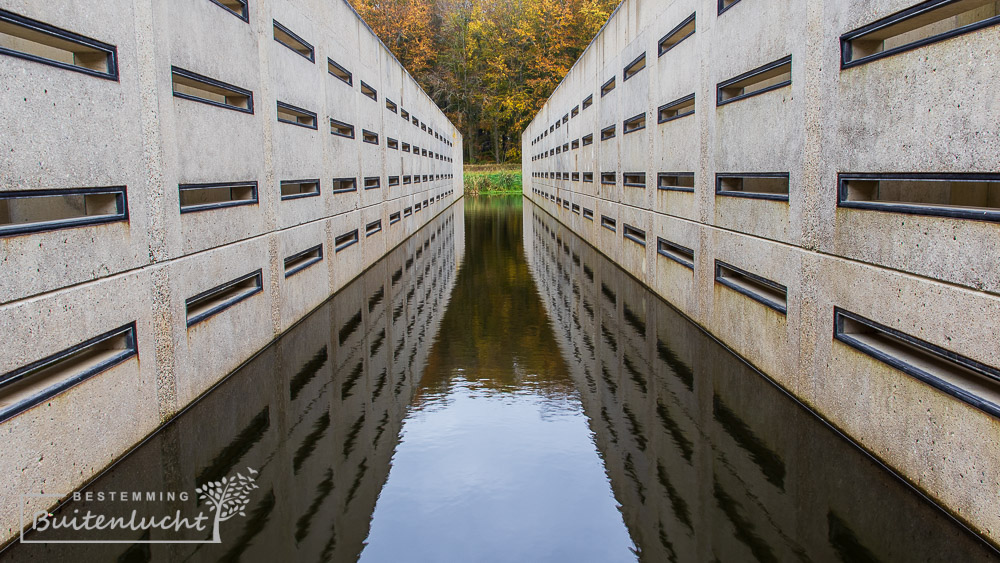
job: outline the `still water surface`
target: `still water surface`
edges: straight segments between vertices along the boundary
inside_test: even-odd
[[[10,561],[574,561],[988,561],[996,553],[903,485],[537,207],[518,198],[467,198],[442,214],[88,487],[88,491],[183,491],[251,468],[259,472],[244,514],[220,523],[221,544],[73,544],[15,545],[0,555]],[[143,510],[196,514],[206,506],[194,499],[143,505]],[[67,504],[58,513],[121,510],[112,504],[80,501]],[[164,532],[129,532],[128,541],[176,538]]]

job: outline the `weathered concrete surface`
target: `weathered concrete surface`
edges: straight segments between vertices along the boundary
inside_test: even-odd
[[[1000,170],[1000,109],[993,94],[1000,69],[1000,27],[996,25],[841,71],[840,35],[916,4],[913,0],[859,2],[768,0],[742,0],[720,15],[716,0],[625,0],[523,134],[525,194],[683,312],[994,543],[1000,543],[1000,420],[833,339],[833,309],[837,306],[990,367],[1000,367],[1000,237],[1000,225],[992,222],[837,207],[837,176],[843,172],[991,173]],[[792,57],[791,85],[717,107],[716,84],[788,55]],[[714,281],[716,259],[787,286],[787,314],[782,314]],[[789,201],[716,196],[716,173],[784,172],[789,176]],[[657,108],[694,92],[696,113],[658,125]],[[698,31],[659,57],[658,41],[694,12]],[[657,253],[658,236],[695,251],[693,270]],[[692,192],[657,190],[656,177],[660,173],[694,172]],[[622,69],[644,51],[647,68],[623,82]],[[646,128],[623,135],[623,121],[645,111]],[[645,231],[645,248],[621,236],[624,223]],[[645,172],[645,188],[624,186],[623,173]],[[547,156],[543,155],[592,134],[594,143]],[[615,185],[601,185],[601,172],[616,172]],[[600,131],[615,124],[615,138],[601,142]],[[602,98],[600,87],[615,76],[616,88]],[[616,232],[601,227],[602,215],[617,221]],[[582,101],[592,94],[593,106],[583,110]],[[593,173],[594,182],[582,181],[583,173]],[[580,172],[581,182],[562,178]]]
[[[20,58],[0,54],[0,192],[127,185],[128,221],[0,238],[0,375],[9,372],[135,320],[139,355],[1,424],[4,447],[0,465],[0,542],[18,533],[19,495],[27,493],[68,493],[88,479],[434,217],[462,194],[462,137],[346,2],[251,0],[246,22],[211,0],[75,2],[0,1],[1,9],[116,46],[119,80],[108,80]],[[253,91],[253,114],[247,114],[172,96],[171,65]],[[257,181],[257,204],[180,214],[178,184]],[[260,268],[263,291],[200,323],[186,327],[186,299]],[[324,261],[285,279],[284,258],[320,243]],[[316,130],[276,121],[278,100],[317,113]],[[314,63],[273,39],[274,19],[315,47]],[[319,178],[320,196],[281,200],[280,181]],[[330,118],[353,124],[356,137],[347,139],[330,134]],[[354,74],[351,86],[327,72],[328,56]],[[387,148],[389,137],[430,151],[440,158]],[[332,178],[356,177],[357,191],[333,194]],[[357,228],[360,242],[337,253],[333,240]],[[430,175],[430,181],[389,187],[389,176]],[[390,216],[426,199],[428,206],[390,225]],[[387,98],[428,127],[427,131],[387,108]],[[379,134],[379,145],[362,143],[363,128]],[[361,80],[377,90],[377,102],[360,93]],[[382,231],[366,238],[365,225],[381,219]],[[365,191],[363,177],[379,176],[380,188]]]

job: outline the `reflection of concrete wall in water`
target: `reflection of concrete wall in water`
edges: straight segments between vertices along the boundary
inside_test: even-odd
[[[952,522],[827,427],[564,226],[535,206],[525,205],[525,252],[570,372],[576,382],[629,530],[641,550],[642,561],[794,560],[807,553],[815,561],[871,555],[884,561],[938,558],[945,560],[977,560],[988,557],[981,543],[961,533]]]
[[[995,138],[1000,109],[993,96],[1000,60],[986,56],[1000,41],[996,1],[940,2],[826,2],[821,9],[805,1],[624,0],[522,135],[525,194],[611,259],[966,522],[1000,545],[1000,441],[1000,326],[1000,230],[1000,155]],[[851,313],[875,325],[850,324]],[[634,60],[642,70],[625,78]]]
[[[406,409],[419,385],[430,345],[438,330],[441,311],[449,301],[457,270],[456,248],[462,245],[462,206],[440,216],[269,347],[93,485],[90,490],[193,490],[196,485],[252,467],[261,472],[245,517],[223,524],[221,545],[153,545],[150,555],[154,561],[274,560],[319,561],[355,561],[362,550],[379,491],[386,480]],[[64,558],[63,545],[25,546],[11,552],[14,560],[37,561]],[[93,560],[109,560],[134,547],[106,545],[92,547]],[[69,546],[65,554],[80,555],[80,546]],[[193,511],[193,504],[179,509]]]
[[[69,492],[96,473],[325,300],[461,196],[462,137],[345,1],[315,3],[231,0],[181,0],[166,2],[4,2],[0,1],[0,61],[0,112],[4,117],[0,165],[0,376],[27,373],[34,385],[17,388],[0,383],[0,411],[36,392],[83,377],[87,380],[47,400],[27,400],[14,419],[4,422],[5,452],[0,461],[2,499],[43,490]],[[82,357],[64,358],[57,369],[41,374],[32,364],[134,322],[135,354],[96,375]],[[15,536],[19,525],[14,501],[0,503],[0,542]],[[225,305],[230,298],[239,303],[194,323],[189,312]],[[350,138],[336,134],[331,119],[354,127]],[[307,263],[321,258],[293,275],[291,265]],[[401,175],[420,179],[402,184]]]

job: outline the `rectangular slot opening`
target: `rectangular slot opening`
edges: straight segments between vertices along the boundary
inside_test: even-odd
[[[219,183],[185,184],[179,185],[179,191],[180,213],[193,212],[258,203],[257,182],[248,182],[246,183]]]
[[[693,12],[692,14],[661,38],[658,43],[658,55],[662,56],[671,49],[696,32],[696,16]]]
[[[580,205],[576,204],[572,204],[572,212],[578,214],[580,214]]]
[[[787,201],[789,197],[789,175],[785,173],[756,173],[754,174],[717,174],[716,194],[720,195],[779,200]]]
[[[173,95],[176,97],[252,114],[253,110],[253,99],[250,91],[203,76],[177,67],[171,67],[172,77]]]
[[[410,147],[409,143],[403,142],[402,145],[402,151],[405,152],[410,152]]]
[[[616,185],[616,172],[601,172],[601,185]]]
[[[623,182],[625,186],[630,187],[634,187],[645,188],[646,185],[645,180],[645,173],[623,173]]]
[[[404,210],[404,217],[409,217],[411,214],[412,216],[412,207],[405,207]]]
[[[579,172],[573,172],[571,177],[572,181],[579,181],[580,177],[580,176]]]
[[[735,267],[726,263],[716,260],[716,274],[715,281],[763,304],[781,313],[786,315],[787,290],[785,286]]]
[[[612,91],[613,91],[616,85],[616,79],[617,78],[613,77],[602,85],[600,91],[601,97],[605,96]]]
[[[379,141],[379,137],[377,133],[367,130],[363,129],[363,142],[370,144],[378,145]]]
[[[209,0],[232,13],[241,19],[248,22],[249,21],[248,12],[247,0]]]
[[[582,109],[585,110],[590,107],[593,103],[593,97],[594,96],[590,95],[583,100],[582,105]]]
[[[390,216],[390,225],[392,225],[400,221],[401,219],[401,213],[397,211],[397,212],[392,213]]]
[[[567,198],[562,201],[562,205],[564,209],[569,209],[570,207],[570,202]]]
[[[623,69],[623,81],[626,81],[640,72],[646,67],[646,53],[644,52]]]
[[[107,79],[118,80],[117,51],[115,46],[92,39],[0,9],[0,53],[65,69],[72,70]]]
[[[284,277],[288,278],[297,273],[323,260],[322,244],[317,245],[292,255],[284,259]]]
[[[736,77],[718,84],[717,89],[717,105],[721,105],[750,97],[790,85],[792,80],[791,55],[755,69]]]
[[[593,142],[593,134],[589,134],[582,137],[582,142],[583,146],[591,145]]]
[[[388,186],[391,187],[399,186],[400,184],[400,177],[398,176],[390,176],[388,179]]]
[[[1000,4],[994,0],[930,0],[916,5],[843,35],[841,39],[842,69],[858,65],[920,47],[1000,23]]]
[[[996,417],[1000,417],[1000,371],[994,368],[839,308],[834,308],[835,338],[840,341],[866,354]]]
[[[273,36],[274,40],[305,58],[311,62],[314,62],[314,50],[313,46],[275,20],[273,20]]]
[[[668,191],[694,192],[695,177],[693,172],[664,172],[658,174],[657,181],[657,185],[658,189]]]
[[[727,10],[740,1],[741,0],[718,0],[718,14],[720,15]]]
[[[614,138],[616,135],[616,125],[612,125],[601,130],[601,140],[604,141]]]
[[[616,232],[616,220],[611,218],[607,216],[602,215],[601,220],[601,226],[613,232]]]
[[[657,239],[657,253],[674,261],[690,269],[694,270],[694,250],[669,241],[659,237]]]
[[[332,193],[336,194],[357,191],[356,178],[334,178],[332,182],[333,186]]]
[[[415,116],[411,116],[411,121],[414,126],[419,126],[419,119]]]
[[[302,180],[280,181],[280,200],[286,200],[316,196],[320,195],[320,183],[319,179],[311,179],[307,180]]]
[[[571,141],[571,148],[574,149],[578,149],[580,146],[580,140],[578,139]]]
[[[339,79],[349,85],[353,85],[353,77],[352,73],[336,62],[328,58],[328,72]]]
[[[400,116],[404,121],[408,121],[410,116],[409,112],[406,110],[401,108],[400,111]]]
[[[317,117],[315,113],[279,101],[277,104],[277,118],[279,122],[297,125],[315,130],[317,129]]]
[[[380,186],[380,177],[364,177],[364,190],[378,189]]]
[[[186,300],[186,323],[189,327],[214,315],[262,291],[262,271],[259,269],[254,272],[208,290]]]
[[[628,134],[645,128],[646,122],[646,114],[642,113],[624,121],[623,126],[623,134]]]
[[[588,183],[590,183],[594,182],[594,176],[593,172],[584,172],[582,181]]]
[[[573,108],[572,109],[570,114],[572,119],[579,115],[580,110],[580,106],[578,105]]]
[[[366,83],[362,79],[361,83],[361,90],[362,94],[368,97],[374,101],[377,101],[377,91],[372,87]]]
[[[646,235],[645,231],[625,223],[623,226],[623,237],[636,243],[644,247],[646,246]]]
[[[357,228],[351,231],[338,236],[335,239],[335,252],[339,252],[358,242],[359,238],[359,234]]]
[[[387,147],[390,149],[394,150],[398,150],[399,147],[399,143],[397,139],[389,138],[387,138]]]
[[[335,135],[347,138],[354,139],[354,126],[331,118],[330,123],[331,133]]]
[[[0,422],[5,421],[91,377],[109,369],[137,355],[136,326],[133,322],[0,376]]]
[[[586,219],[593,220],[594,214],[593,210],[587,208],[583,208],[583,217]]]
[[[394,113],[397,113],[397,104],[396,104],[389,99],[387,98],[385,99],[386,109]]]
[[[420,183],[422,182],[421,177],[420,175],[414,175],[413,178],[414,183]]]
[[[563,144],[562,149],[563,152],[567,152],[568,151],[570,146],[568,142]]]
[[[126,186],[111,187],[26,191],[0,192],[0,236],[15,235],[106,223],[128,220]]]
[[[695,113],[695,93],[684,97],[659,107],[658,110],[658,123],[663,123],[691,115]]]
[[[382,229],[382,224],[381,220],[377,220],[366,224],[366,237],[369,237],[381,231]]]
[[[403,178],[403,185],[407,185],[412,183],[412,177],[409,175],[404,175]]]
[[[1000,221],[1000,174],[877,174],[843,173],[839,175],[838,206],[845,207],[872,209],[884,211],[991,221]]]

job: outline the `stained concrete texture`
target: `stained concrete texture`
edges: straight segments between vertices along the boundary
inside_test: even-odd
[[[4,116],[0,164],[0,374],[37,374],[27,368],[111,330],[134,323],[134,353],[104,370],[87,369],[87,358],[69,357],[53,372],[34,377],[40,389],[92,374],[64,392],[20,405],[11,404],[10,384],[0,406],[5,447],[0,467],[0,542],[19,533],[20,494],[67,493],[81,485],[462,196],[462,136],[347,3],[273,0],[218,2],[213,0],[73,2],[52,3],[0,0],[0,18],[14,22],[10,35],[34,25],[47,33],[26,38],[0,34],[0,66],[0,113]],[[217,287],[223,290],[202,305],[217,312],[193,323],[197,299]],[[319,259],[296,271],[296,254],[319,248]],[[331,119],[354,127],[350,138],[332,134]],[[83,195],[82,189],[111,187],[121,196]],[[185,71],[204,78],[194,88],[177,80]],[[33,512],[52,500],[34,498],[22,508]],[[296,194],[282,182],[311,185]],[[419,175],[421,182],[401,183],[402,175]],[[221,205],[187,209],[191,201]],[[353,190],[333,180],[353,178]],[[362,81],[374,94],[362,94]]]
[[[1000,232],[996,203],[986,195],[971,203],[951,194],[974,185],[985,194],[1000,178],[999,109],[993,95],[1000,62],[993,54],[1000,39],[996,2],[984,2],[965,14],[936,12],[934,25],[889,38],[884,47],[902,49],[855,63],[842,44],[868,48],[850,33],[918,4],[913,0],[882,0],[862,3],[773,0],[625,0],[522,134],[524,194],[863,446],[993,543],[1000,544],[1000,419],[1000,268]],[[885,186],[860,195],[839,189],[844,174],[860,174]],[[835,309],[860,316],[875,324],[835,326]],[[623,69],[645,54],[646,67],[626,80]],[[789,75],[774,77],[765,70],[771,63],[791,65]],[[626,133],[627,123],[644,114],[644,127]],[[602,141],[602,132],[612,126],[616,135]],[[601,91],[614,76],[614,90]]]

